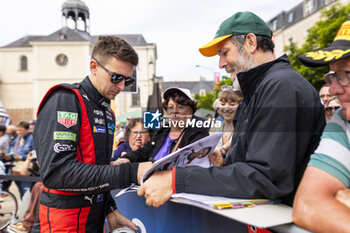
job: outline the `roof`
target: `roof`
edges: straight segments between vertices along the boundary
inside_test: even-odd
[[[67,27],[65,27],[47,36],[44,36],[37,40],[35,41],[91,41],[91,37],[87,32],[78,30],[71,29]]]
[[[43,42],[46,41],[50,42],[61,41],[89,41],[93,44],[98,35],[91,36],[90,34],[84,31],[77,30],[66,27],[64,27],[49,35],[45,36],[41,36],[37,35],[35,36],[31,35],[25,36],[9,44],[2,47],[2,48],[19,47],[31,47],[30,42],[39,41]],[[133,46],[142,46],[151,45],[154,43],[147,43],[142,34],[114,34],[119,36],[125,40]]]
[[[85,3],[80,0],[68,0],[62,4],[62,9],[68,8],[71,9],[76,9],[74,8],[89,12],[89,9]]]
[[[34,36],[25,36],[7,45],[3,46],[3,48],[10,47],[31,47],[31,44],[30,46],[29,42],[38,40],[39,39],[44,36],[36,36],[32,35]]]

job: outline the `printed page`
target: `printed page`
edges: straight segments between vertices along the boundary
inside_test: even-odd
[[[178,150],[166,156],[161,159],[156,161],[152,166],[144,175],[141,181],[141,184],[152,174],[157,171],[166,170],[170,170],[174,166],[186,167],[187,166],[195,166],[208,167],[212,166],[209,160],[208,155],[213,152],[215,148],[223,134],[224,133],[218,133],[216,134],[210,135],[201,139]]]

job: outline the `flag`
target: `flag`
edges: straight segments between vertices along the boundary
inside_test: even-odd
[[[214,89],[218,89],[221,87],[217,84],[220,82],[220,73],[218,72],[214,72]]]
[[[0,100],[0,125],[3,125],[8,126],[10,123],[10,118],[2,104]]]

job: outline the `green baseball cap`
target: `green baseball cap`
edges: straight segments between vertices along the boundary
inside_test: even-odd
[[[200,53],[204,56],[208,57],[213,56],[217,54],[217,44],[220,42],[233,35],[239,35],[251,33],[258,35],[266,36],[272,38],[272,32],[269,28],[267,24],[258,16],[251,12],[237,12],[229,18],[224,21],[220,26],[215,35],[214,39],[200,48],[199,49]]]

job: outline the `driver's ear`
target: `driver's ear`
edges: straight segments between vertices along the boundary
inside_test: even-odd
[[[94,60],[90,60],[89,69],[90,67],[90,72],[94,75],[96,76],[97,71],[98,69],[97,70],[98,65],[97,67],[97,62]]]

